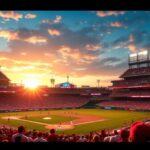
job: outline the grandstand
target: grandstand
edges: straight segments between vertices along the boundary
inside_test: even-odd
[[[128,60],[129,69],[128,69],[120,76],[120,80],[118,80],[112,81],[113,84],[111,88],[112,90],[112,92],[110,96],[111,97],[111,101],[107,101],[97,104],[97,106],[104,107],[120,108],[136,110],[150,110],[150,65],[149,52],[147,51],[137,53],[129,55],[129,62]]]
[[[136,99],[140,100],[143,99],[147,99],[147,101],[150,97],[149,91],[150,89],[150,62],[149,55],[148,51],[144,51],[135,54],[131,54],[130,53],[128,65],[129,63],[129,69],[126,71],[120,76],[121,80],[113,81],[112,82],[113,84],[112,89],[112,96],[111,94],[112,99],[132,99],[132,100]]]
[[[0,71],[0,87],[7,87],[9,85],[10,81],[10,80],[5,74]]]
[[[4,73],[0,72],[0,110],[1,112],[8,111],[18,111],[27,110],[56,109],[73,108],[77,108],[81,107],[94,100],[106,99],[108,96],[110,92],[107,88],[96,88],[92,87],[82,88],[77,88],[76,86],[72,86],[73,84],[68,83],[70,82],[57,84],[56,87],[38,87],[37,89],[33,90],[27,88],[23,86],[20,86],[12,84],[9,79]]]

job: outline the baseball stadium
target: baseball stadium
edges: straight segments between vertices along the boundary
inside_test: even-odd
[[[133,54],[129,56],[129,69],[127,70],[120,76],[121,80],[112,81],[113,85],[107,88],[102,88],[98,87],[94,88],[87,87],[77,88],[74,84],[69,83],[68,79],[69,77],[67,75],[67,82],[61,83],[52,87],[36,87],[12,86],[8,77],[4,73],[0,72],[0,81],[1,85],[0,92],[0,123],[2,127],[10,127],[15,129],[19,126],[24,126],[29,131],[33,130],[43,132],[49,132],[49,130],[53,129],[60,135],[65,133],[66,135],[79,134],[85,135],[92,132],[96,133],[100,131],[105,130],[110,132],[114,130],[114,129],[119,132],[122,128],[128,128],[133,122],[138,121],[143,121],[148,123],[148,121],[150,118],[149,83],[150,72],[149,63],[150,65],[149,54],[145,51],[137,54]],[[138,66],[145,64],[147,66],[141,67]]]
[[[136,52],[130,52],[124,59],[128,67],[118,75],[118,79],[111,80],[111,86],[101,86],[101,80],[96,80],[97,86],[84,85],[79,87],[77,82],[70,82],[70,76],[66,75],[66,80],[56,84],[54,75],[49,81],[50,85],[40,86],[34,78],[27,80],[20,84],[12,82],[13,77],[15,78],[19,74],[17,68],[13,68],[15,72],[11,78],[5,72],[9,72],[5,65],[9,65],[9,63],[3,63],[3,69],[0,70],[0,142],[93,142],[146,142],[150,141],[150,55],[148,50],[143,50],[143,49]],[[30,36],[36,32],[35,31],[29,32],[28,29],[21,29],[17,32],[13,31],[2,31],[0,28],[0,38],[8,38],[8,40],[15,40],[16,43],[12,43],[9,41],[10,46],[14,46],[18,50],[16,44],[21,36],[23,40],[22,45],[25,41],[24,49],[28,48],[28,43],[32,44],[32,49],[36,44],[48,42],[42,36]],[[86,45],[88,53],[85,58],[81,59],[78,49],[73,49],[71,53],[71,48],[63,46],[58,50],[65,60],[67,60],[66,57],[71,58],[67,61],[77,61],[82,66],[84,62],[90,66],[89,61],[94,61],[95,57],[88,54],[91,52],[96,52],[97,47],[90,45]],[[59,44],[61,43],[59,37],[63,32],[58,30],[59,24],[62,19],[59,15],[52,21],[44,19],[41,26],[43,34],[46,27],[52,27],[56,26],[57,29],[48,29],[48,33],[52,36],[51,41],[56,37]],[[123,15],[126,13],[120,11],[118,12],[97,12],[98,17],[102,17],[115,15]],[[1,51],[0,52],[4,57],[0,57],[0,61],[10,61],[10,64],[15,63],[18,65],[25,63],[21,61],[15,61],[10,57],[14,57],[13,53],[6,59]],[[39,61],[36,65],[41,66],[42,71],[46,70],[47,71],[49,67],[47,63],[43,64]],[[30,56],[27,57],[28,53],[22,51],[19,57],[28,59]],[[25,19],[36,19],[36,15],[31,14],[27,14]],[[67,28],[63,27],[64,31],[80,38],[74,30],[74,34],[66,29]],[[1,12],[0,16],[11,19],[6,12]],[[111,24],[111,26],[117,28],[122,27],[118,22]],[[58,64],[68,65],[66,61],[60,63],[60,60],[53,62]],[[43,57],[51,57],[51,53],[45,52]],[[132,34],[129,39],[133,45],[134,38]],[[37,56],[38,54],[38,47],[47,47],[44,45],[37,46]],[[75,70],[84,71],[84,68],[79,68]],[[20,20],[19,16],[15,15],[15,19]],[[23,68],[23,70],[30,69],[34,69],[33,65],[32,68]],[[55,69],[64,70],[61,66]],[[31,58],[37,57],[35,52]],[[105,63],[107,59],[103,58],[103,63]],[[15,12],[10,12],[12,17]],[[63,71],[67,74],[68,70]],[[133,46],[127,47],[133,49]],[[118,61],[118,58],[112,60]],[[27,64],[32,65],[33,62]],[[43,68],[43,65],[48,68]],[[9,55],[10,51],[6,53]],[[30,34],[29,38],[27,34]],[[78,41],[79,44],[83,44]]]

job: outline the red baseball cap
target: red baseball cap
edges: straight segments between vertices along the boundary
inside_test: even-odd
[[[150,125],[146,124],[143,122],[135,122],[135,123],[131,125],[130,131],[130,135],[129,138],[131,142],[145,142],[149,140],[150,140]]]

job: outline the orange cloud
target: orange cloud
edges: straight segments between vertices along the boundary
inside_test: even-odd
[[[23,15],[18,13],[16,13],[13,11],[4,12],[0,11],[0,17],[4,18],[5,19],[12,19],[18,21],[19,21],[19,19],[23,18]]]
[[[19,65],[17,64],[22,65],[28,65],[39,66],[43,66],[48,67],[51,65],[49,63],[41,62],[37,61],[39,62],[24,61],[26,60],[23,61],[23,60],[12,59],[7,57],[0,57],[0,61],[7,61],[7,63],[10,62],[12,64]]]
[[[62,33],[58,30],[54,29],[48,29],[48,33],[53,36],[60,36],[61,34]]]
[[[52,57],[52,54],[50,53],[44,53],[44,56],[51,57]]]
[[[113,27],[118,27],[118,28],[123,26],[123,24],[119,22],[113,22],[109,25]]]
[[[130,44],[127,46],[130,51],[132,52],[136,52],[138,49],[134,44]]]
[[[66,46],[62,46],[59,50],[60,53],[63,57],[65,61],[67,58],[71,58],[71,60],[76,62],[78,64],[82,64],[80,63],[85,64],[83,63],[89,64],[90,63],[98,57],[87,54],[83,54],[78,50],[80,49],[71,49],[70,47]]]
[[[20,40],[28,42],[33,44],[42,43],[46,43],[47,41],[48,40],[44,37],[38,36],[33,36],[23,39],[24,38],[21,39],[18,34],[19,33],[14,31],[0,30],[0,37],[4,38],[8,40]]]
[[[125,12],[123,11],[98,11],[96,12],[97,16],[101,17],[114,16],[112,15],[116,16],[125,14]]]
[[[5,30],[0,30],[0,37],[4,38],[8,40],[14,40],[18,39],[18,34],[19,33]]]
[[[27,54],[28,53],[22,52],[21,51],[20,55],[26,56]]]
[[[43,37],[37,36],[32,36],[24,40],[25,41],[33,44],[42,43],[46,43],[47,41],[47,39]]]
[[[34,14],[28,13],[30,14],[26,14],[25,17],[27,19],[33,19],[37,17],[35,14]]]

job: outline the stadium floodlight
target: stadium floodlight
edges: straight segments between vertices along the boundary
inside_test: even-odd
[[[146,49],[145,51],[139,52],[138,55],[147,55],[148,53],[148,51]]]
[[[137,55],[137,53],[133,53],[128,56],[132,57],[136,57]]]

